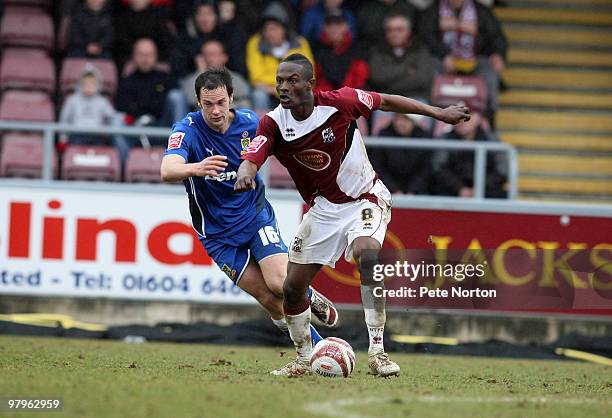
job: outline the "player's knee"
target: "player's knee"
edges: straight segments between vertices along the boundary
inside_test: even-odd
[[[307,286],[303,286],[298,280],[295,280],[288,276],[284,282],[282,288],[285,304],[290,305],[296,305],[300,303],[304,298],[307,292]]]
[[[376,283],[373,278],[373,274],[375,266],[379,261],[379,257],[380,247],[369,246],[367,247],[362,247],[357,259],[359,267],[360,273],[360,280],[363,285],[371,285]]]

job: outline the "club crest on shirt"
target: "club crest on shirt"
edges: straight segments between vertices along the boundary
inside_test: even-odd
[[[314,149],[307,149],[299,152],[293,155],[294,159],[306,167],[315,171],[321,171],[325,169],[329,166],[331,162],[331,158],[329,154],[323,151],[318,150]]]
[[[186,133],[182,132],[175,132],[170,135],[168,141],[168,150],[177,149],[181,148],[182,141]]]
[[[247,153],[247,150],[251,141],[250,136],[249,138],[249,133],[248,131],[244,131],[242,134],[241,143],[241,155],[243,155]]]
[[[335,136],[331,127],[328,127],[322,131],[323,142],[326,143],[330,143],[334,141],[335,140]]]

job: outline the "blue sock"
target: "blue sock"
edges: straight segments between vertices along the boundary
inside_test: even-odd
[[[311,338],[313,347],[320,341],[323,339],[316,329],[315,329],[313,325],[311,323],[310,328]]]

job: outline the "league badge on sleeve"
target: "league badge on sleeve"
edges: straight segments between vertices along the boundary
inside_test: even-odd
[[[168,150],[178,149],[181,147],[182,141],[186,133],[182,132],[175,132],[170,135],[168,141]]]
[[[367,108],[371,110],[372,109],[374,104],[374,100],[371,94],[365,92],[359,89],[354,89],[357,93],[359,101],[364,104]]]

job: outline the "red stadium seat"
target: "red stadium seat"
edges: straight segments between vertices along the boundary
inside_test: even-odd
[[[268,159],[269,163],[269,183],[270,187],[279,188],[288,188],[295,189],[295,184],[287,170],[276,158],[272,157]]]
[[[43,157],[43,140],[41,134],[15,132],[4,134],[2,142],[2,152],[0,155],[0,176],[5,177],[15,177],[38,178],[42,177]],[[54,176],[57,177],[57,156],[54,149],[52,160]]]
[[[444,107],[451,105],[455,105],[462,102],[468,106],[473,111],[483,112],[486,110],[487,98],[487,90],[486,85],[483,79],[477,76],[439,75],[435,77],[432,89],[432,103],[437,106]]]
[[[19,6],[34,7],[47,10],[50,9],[51,4],[51,0],[4,0],[3,3],[7,6]]]
[[[117,149],[113,147],[96,146],[68,145],[64,153],[62,171],[62,178],[68,180],[120,181],[121,175],[120,157]]]
[[[36,92],[28,92],[12,90],[4,93],[0,102],[0,120],[24,121],[53,122],[55,119],[55,112],[53,104],[46,93]]]
[[[164,153],[164,148],[154,148],[150,149],[132,148],[129,153],[126,163],[125,172],[125,180],[128,182],[142,182],[157,183],[161,181],[160,174],[161,161]]]
[[[50,51],[53,45],[53,36],[54,30],[52,20],[50,16],[34,9],[30,9],[21,7],[6,7],[0,26],[0,44],[3,48],[8,46],[31,47],[41,48]]]
[[[100,74],[102,80],[101,93],[114,96],[117,86],[117,71],[115,63],[112,60],[104,59],[68,58],[63,60],[60,78],[60,89],[63,96],[74,90],[84,70],[88,65],[95,68]]]
[[[0,69],[0,86],[3,91],[9,89],[22,89],[41,90],[48,94],[54,93],[55,87],[55,70],[54,65],[51,59],[43,53],[39,55],[35,53],[24,52],[12,48],[4,52],[2,63]]]

